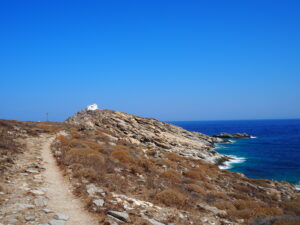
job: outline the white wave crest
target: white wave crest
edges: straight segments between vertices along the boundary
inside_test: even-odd
[[[295,185],[296,190],[299,191],[300,191],[300,182],[297,182],[299,183]]]
[[[250,136],[251,140],[252,139],[258,138],[255,136]]]
[[[232,165],[235,164],[244,163],[246,160],[247,159],[243,157],[239,157],[231,155],[226,155],[232,158],[231,160],[230,158],[230,160],[223,163],[223,165],[220,165],[219,168],[223,170],[226,169],[230,169],[234,166]]]

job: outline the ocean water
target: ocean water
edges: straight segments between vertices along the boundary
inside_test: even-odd
[[[256,178],[273,179],[281,181],[288,181],[296,185],[297,189],[300,190],[300,119],[295,120],[252,120],[230,121],[184,121],[170,122],[176,125],[191,131],[195,131],[210,135],[218,134],[222,132],[234,133],[239,132],[246,132],[253,137],[249,139],[233,139],[233,143],[219,144],[216,145],[216,151],[236,158],[232,161],[227,163],[222,169],[227,169],[245,174],[247,177]]]

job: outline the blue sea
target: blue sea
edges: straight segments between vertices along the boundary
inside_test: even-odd
[[[296,185],[297,189],[300,190],[300,119],[291,120],[252,120],[230,121],[184,121],[170,122],[185,129],[192,131],[200,132],[209,135],[218,134],[222,132],[234,133],[239,132],[245,132],[253,137],[249,139],[233,139],[233,143],[219,144],[216,145],[216,150],[220,153],[234,157],[236,159],[224,165],[223,169],[228,169],[231,171],[239,172],[244,174],[248,177],[255,178],[273,179],[281,181],[288,181]]]

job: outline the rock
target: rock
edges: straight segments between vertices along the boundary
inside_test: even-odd
[[[47,214],[52,212],[52,210],[46,208],[42,210],[44,211],[43,212]]]
[[[201,209],[212,212],[213,214],[221,216],[226,216],[227,214],[228,213],[224,210],[221,210],[215,207],[204,204],[197,204],[197,206],[200,210]]]
[[[56,214],[52,217],[57,220],[62,220],[67,221],[69,218],[69,216],[59,213]]]
[[[110,225],[118,225],[118,223],[114,221],[110,220],[106,220],[105,223],[105,224]]]
[[[35,219],[35,217],[33,216],[26,216],[25,219],[27,221],[34,221]]]
[[[128,138],[129,142],[132,144],[136,145],[140,145],[141,144],[139,140],[132,138]]]
[[[129,216],[127,212],[113,211],[108,211],[108,213],[107,214],[119,220],[124,222],[128,222]]]
[[[144,219],[151,223],[151,224],[156,225],[166,225],[164,224],[159,222],[154,219],[149,218],[143,214],[142,217]]]
[[[27,204],[19,203],[18,204],[21,209],[31,209],[35,208],[35,206],[31,204]]]
[[[50,222],[49,220],[49,225],[65,225],[65,221],[61,220],[51,220]]]
[[[95,199],[97,200],[93,200],[93,203],[97,206],[102,207],[104,204],[104,200],[100,199]]]
[[[104,190],[98,187],[93,184],[88,184],[87,186],[86,184],[86,189],[88,194],[90,195],[88,196],[94,197],[98,195],[96,194],[100,194],[104,193]]]
[[[48,203],[47,199],[46,198],[42,196],[38,196],[38,197],[34,199],[34,202],[36,206],[38,206],[42,207],[47,205]]]
[[[25,172],[30,173],[39,173],[39,171],[35,169],[26,169]]]
[[[32,190],[29,192],[35,195],[44,195],[45,193],[43,191],[39,190]]]
[[[59,157],[62,156],[62,152],[60,151],[55,151],[54,154],[55,157]]]
[[[17,219],[11,218],[13,219],[8,219],[7,222],[10,223],[17,223],[19,221]]]
[[[250,138],[252,137],[248,134],[244,133],[233,133],[233,134],[222,132],[224,133],[220,133],[219,135],[213,135],[213,137],[222,138],[232,138],[236,139],[245,138]]]

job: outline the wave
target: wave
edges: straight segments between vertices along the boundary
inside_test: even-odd
[[[252,139],[258,138],[255,136],[250,136],[251,140]]]
[[[295,185],[296,190],[299,191],[300,191],[300,182],[297,182],[299,183]]]
[[[231,159],[230,160],[225,162],[221,165],[218,167],[223,170],[227,169],[231,169],[233,167],[233,163],[234,164],[244,163],[246,160],[247,159],[243,157],[239,157],[232,155],[226,155],[229,156]]]

